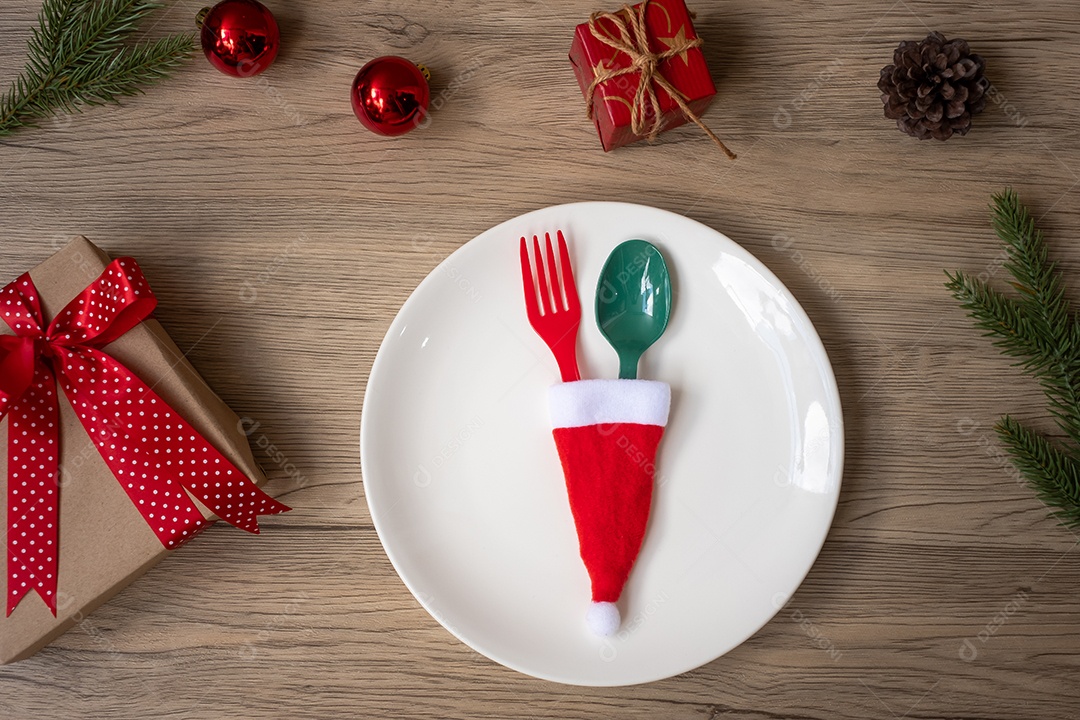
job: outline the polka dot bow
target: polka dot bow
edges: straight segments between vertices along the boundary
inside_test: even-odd
[[[56,615],[59,512],[59,414],[56,384],[60,385],[98,451],[141,515],[165,547],[174,549],[208,525],[192,496],[226,522],[258,534],[258,516],[283,512],[290,509],[264,493],[174,411],[145,382],[100,349],[142,322],[156,307],[156,299],[135,261],[129,257],[114,260],[98,279],[67,305],[46,328],[39,295],[28,273],[0,291],[0,315],[15,335],[0,335],[0,418],[8,417],[7,615],[33,589]]]

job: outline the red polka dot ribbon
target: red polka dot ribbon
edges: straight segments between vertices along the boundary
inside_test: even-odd
[[[220,518],[251,533],[259,533],[257,516],[281,513],[290,509],[264,493],[129,370],[100,349],[137,325],[153,311],[157,301],[136,262],[129,257],[114,260],[103,273],[45,327],[40,298],[28,273],[0,291],[0,315],[15,335],[0,335],[0,419],[8,416],[8,509],[7,513],[8,613],[33,589],[56,615],[59,513],[59,413],[56,383],[60,385],[90,438],[138,511],[165,547],[175,549],[209,524],[191,498],[197,499]]]

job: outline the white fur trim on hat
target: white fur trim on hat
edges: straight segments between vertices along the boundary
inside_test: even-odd
[[[670,406],[670,388],[668,384],[656,381],[633,379],[599,379],[560,383],[549,388],[548,395],[552,426],[556,428],[579,427],[600,424],[630,423],[663,426],[667,424]]]

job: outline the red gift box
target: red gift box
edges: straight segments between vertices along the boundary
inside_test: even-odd
[[[605,151],[647,138],[651,140],[660,132],[694,120],[731,157],[735,157],[698,118],[710,104],[716,93],[689,11],[683,0],[647,0],[632,7],[626,6],[616,13],[594,13],[589,22],[577,25],[569,56]]]

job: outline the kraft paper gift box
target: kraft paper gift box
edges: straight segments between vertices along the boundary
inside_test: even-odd
[[[58,384],[59,416],[59,473],[58,564],[55,615],[37,593],[29,592],[8,616],[0,616],[0,664],[26,659],[75,624],[162,559],[169,552],[129,497],[93,442]],[[254,458],[238,418],[205,383],[161,326],[151,316],[100,349],[139,378],[229,462],[258,486],[266,481]],[[40,297],[45,324],[97,279],[110,264],[110,257],[88,240],[80,236],[29,273]],[[8,528],[8,441],[12,423],[9,417],[0,424],[0,522]],[[0,577],[0,589],[9,597],[7,555]],[[216,518],[204,504],[193,499],[194,510],[210,521]],[[0,335],[13,335],[6,322],[0,322]],[[250,488],[253,496],[262,492]]]

